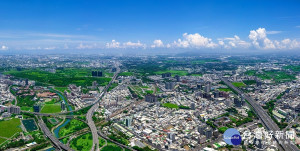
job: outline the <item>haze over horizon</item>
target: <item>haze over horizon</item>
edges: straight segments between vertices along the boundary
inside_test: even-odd
[[[1,1],[0,20],[0,53],[111,53],[143,53],[147,54],[156,53],[208,52],[231,53],[253,53],[294,52],[299,52],[300,48],[300,10],[299,12],[300,1],[216,1],[136,1],[39,1],[23,1],[13,0],[11,1]]]

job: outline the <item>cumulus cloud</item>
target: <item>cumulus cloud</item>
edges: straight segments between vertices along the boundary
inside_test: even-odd
[[[241,40],[239,36],[235,35],[234,37],[230,37],[221,39],[217,39],[219,40],[218,44],[220,44],[218,45],[227,49],[232,48],[246,48],[250,47],[251,44],[243,40]]]
[[[115,40],[111,40],[113,41],[109,43],[106,43],[106,48],[120,48],[120,43]]]
[[[272,41],[268,38],[267,37],[267,33],[265,28],[259,28],[256,30],[251,30],[249,36],[248,36],[254,46],[255,47],[261,49],[259,48],[266,49],[274,49],[276,48],[273,42],[274,41]]]
[[[8,47],[4,45],[2,45],[0,50],[8,50]]]
[[[86,45],[82,43],[81,43],[75,48],[78,49],[89,49],[96,48],[96,44],[88,45],[86,43]]]
[[[136,42],[137,43],[133,42],[129,41],[130,42],[123,43],[123,47],[126,48],[146,48],[146,45],[141,43],[140,41]]]
[[[174,41],[172,45],[175,47],[186,48],[190,47],[193,48],[213,48],[217,46],[212,40],[213,39],[207,38],[205,37],[199,34],[200,33],[190,34],[184,33],[183,35],[183,39],[179,39],[176,41]]]
[[[300,47],[300,42],[296,40],[292,40],[288,38],[280,41],[276,40],[270,40],[266,35],[271,33],[265,30],[267,29],[263,28],[259,28],[256,30],[251,30],[249,35],[249,39],[251,40],[254,47],[261,49],[299,49]],[[274,30],[273,33],[270,34],[274,34]]]
[[[151,45],[151,48],[164,47],[164,46],[163,42],[159,39],[153,41],[153,45]]]
[[[130,41],[120,44],[122,43],[115,41],[117,40],[112,40],[112,42],[108,43],[106,43],[106,48],[146,48],[146,44],[141,43],[140,41],[136,42],[132,42]]]

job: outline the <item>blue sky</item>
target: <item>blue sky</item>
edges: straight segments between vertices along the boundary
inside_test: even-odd
[[[148,0],[143,1],[131,0],[121,0],[117,1],[113,0],[100,1],[68,0],[42,0],[36,1],[10,0],[0,2],[0,50],[16,50],[20,51],[25,50],[53,50],[91,49],[95,50],[110,49],[144,49],[148,50],[155,49],[221,49],[228,50],[232,49],[259,50],[284,50],[289,49],[296,50],[300,49],[300,1],[255,0],[236,0],[232,1],[226,0],[207,1],[177,0]]]

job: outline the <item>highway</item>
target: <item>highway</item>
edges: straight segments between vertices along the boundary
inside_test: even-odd
[[[38,121],[40,127],[43,132],[51,141],[57,149],[62,150],[71,151],[72,149],[59,141],[57,138],[53,136],[53,135],[50,131],[46,125],[43,121],[44,120],[40,119]]]
[[[119,65],[116,64],[117,68],[117,70],[112,79],[109,83],[104,89],[101,93],[98,99],[93,104],[93,105],[88,111],[86,115],[87,123],[91,130],[93,139],[93,143],[92,150],[100,151],[99,150],[99,141],[98,137],[97,128],[92,118],[95,111],[99,106],[99,102],[104,95],[105,94],[112,83],[117,77],[120,71]]]
[[[232,85],[228,80],[217,74],[220,79],[228,86],[237,92],[239,95],[243,95],[244,97],[249,103],[257,114],[258,116],[264,124],[269,131],[273,131],[275,133],[276,131],[280,131],[280,129],[277,125],[272,119],[261,106],[256,103],[249,95],[245,94],[239,89]],[[283,144],[284,140],[280,140],[275,138],[275,135],[273,135],[274,139],[280,144],[281,148],[281,150],[290,151],[299,151],[298,147],[296,145],[292,144]],[[278,142],[283,142],[281,143]]]

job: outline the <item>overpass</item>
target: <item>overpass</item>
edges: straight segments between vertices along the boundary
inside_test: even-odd
[[[96,127],[94,122],[92,118],[95,111],[99,106],[99,102],[107,91],[109,87],[110,87],[112,83],[117,77],[120,71],[120,69],[118,65],[115,66],[117,66],[117,70],[112,79],[109,83],[103,90],[99,97],[99,99],[94,102],[93,105],[88,111],[86,115],[86,117],[87,123],[90,128],[92,133],[93,141],[92,150],[100,151],[99,150],[99,141],[97,131],[97,127]]]
[[[60,150],[72,151],[74,149],[72,149],[61,142],[54,136],[53,135],[48,128],[42,119],[39,119],[38,122],[40,127],[43,132],[51,141],[56,148]]]
[[[220,79],[229,87],[235,91],[240,95],[243,95],[245,99],[249,102],[249,104],[254,110],[258,116],[264,124],[268,130],[275,132],[276,131],[280,131],[280,129],[277,125],[272,119],[265,111],[262,107],[255,102],[248,94],[244,94],[241,90],[231,84],[228,80],[217,74]],[[290,144],[284,144],[284,142],[282,139],[278,139],[274,136],[276,135],[272,135],[281,147],[281,150],[290,151],[299,151],[298,147],[294,144],[288,143]]]

